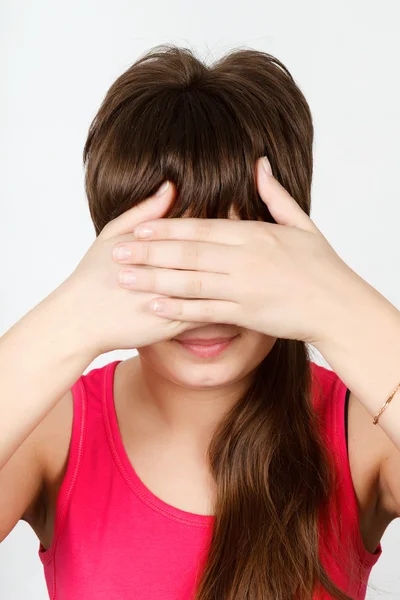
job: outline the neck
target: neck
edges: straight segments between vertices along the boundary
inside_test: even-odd
[[[137,392],[141,408],[149,420],[167,436],[177,440],[190,439],[190,443],[202,448],[208,447],[209,442],[215,429],[224,417],[239,399],[249,385],[251,375],[233,383],[219,388],[191,388],[183,386],[162,376],[156,371],[139,355],[135,379]]]

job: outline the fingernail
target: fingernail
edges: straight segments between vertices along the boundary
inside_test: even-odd
[[[136,275],[132,272],[124,271],[119,273],[119,280],[121,284],[126,285],[131,285],[135,283],[136,281]]]
[[[113,251],[114,258],[118,260],[123,260],[128,258],[132,255],[128,247],[123,245],[124,246],[116,246]]]
[[[155,194],[155,196],[159,196],[163,195],[169,186],[169,181],[167,180],[162,184]]]
[[[134,233],[135,237],[143,239],[145,238],[149,238],[153,235],[153,230],[147,227],[144,227],[140,226],[136,228],[135,227]]]
[[[262,164],[265,171],[268,175],[272,175],[272,169],[269,161],[267,157],[265,155],[262,159]]]
[[[166,307],[166,303],[160,300],[156,300],[152,302],[152,309],[154,312],[161,313],[165,311]]]

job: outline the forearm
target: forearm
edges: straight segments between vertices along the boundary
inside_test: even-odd
[[[333,294],[326,320],[326,333],[320,341],[314,344],[332,368],[370,413],[372,419],[379,411],[385,401],[400,381],[400,312],[375,289],[352,271],[352,275],[342,288]],[[396,446],[400,449],[400,388],[380,417],[378,423]]]
[[[83,343],[84,333],[78,320],[78,300],[68,285],[64,283],[28,313],[0,338],[0,467],[1,469],[19,446],[52,408],[64,395],[95,357],[89,348]]]

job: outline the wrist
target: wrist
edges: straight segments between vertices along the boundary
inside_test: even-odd
[[[89,315],[85,314],[86,299],[83,291],[76,286],[73,281],[68,278],[61,284],[43,301],[49,311],[49,318],[54,321],[56,331],[61,343],[65,344],[65,349],[71,354],[79,355],[89,363],[102,353],[97,347],[96,342],[89,328]]]
[[[340,279],[336,281],[332,288],[327,300],[324,305],[324,315],[323,324],[317,339],[311,343],[322,353],[329,347],[340,348],[348,337],[358,336],[359,339],[370,330],[379,315],[383,318],[392,317],[396,314],[398,319],[398,310],[372,286],[360,276],[348,267]]]

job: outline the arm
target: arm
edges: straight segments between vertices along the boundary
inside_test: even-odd
[[[77,306],[78,298],[65,282],[29,312],[8,331],[0,340],[0,468],[1,470],[20,445],[33,431],[46,415],[65,394],[71,386],[95,357],[85,345],[83,330],[76,316],[79,312]]]
[[[153,314],[147,307],[153,295],[124,290],[117,284],[121,267],[112,260],[112,249],[116,243],[131,237],[134,229],[142,220],[162,217],[168,209],[174,196],[174,187],[161,185],[162,194],[154,194],[128,210],[107,224],[69,278],[10,329],[0,340],[0,540],[4,538],[18,520],[24,516],[38,497],[46,481],[58,476],[67,457],[69,431],[72,418],[70,388],[96,356],[117,349],[131,349],[169,339],[197,325],[176,321],[167,322]]]
[[[0,340],[0,542],[8,535],[20,518],[25,518],[40,496],[47,468],[43,459],[43,447],[52,436],[49,428],[61,423],[61,414],[66,432],[70,428],[71,396],[69,389],[95,357],[82,345],[79,323],[76,319],[77,312],[74,308],[77,301],[67,284],[63,284],[13,326]],[[55,448],[52,441],[52,453],[61,451]]]
[[[70,390],[51,410],[11,457],[0,472],[0,542],[4,539],[14,527],[20,519],[27,521],[33,528],[40,540],[47,548],[51,543],[46,537],[48,526],[51,522],[52,512],[48,512],[52,499],[51,494],[53,489],[58,489],[61,484],[67,466],[72,429],[73,413],[73,402]]]
[[[372,421],[389,395],[400,381],[400,312],[374,288],[351,270],[351,276],[336,287],[326,312],[326,329],[324,338],[312,344],[318,349],[329,364],[351,391],[352,399],[360,403],[368,414],[371,422],[364,427],[374,433],[369,435],[374,446],[379,473],[377,490],[381,509],[392,519],[400,515],[400,388],[396,393],[391,402],[381,415],[377,424],[372,426]]]

